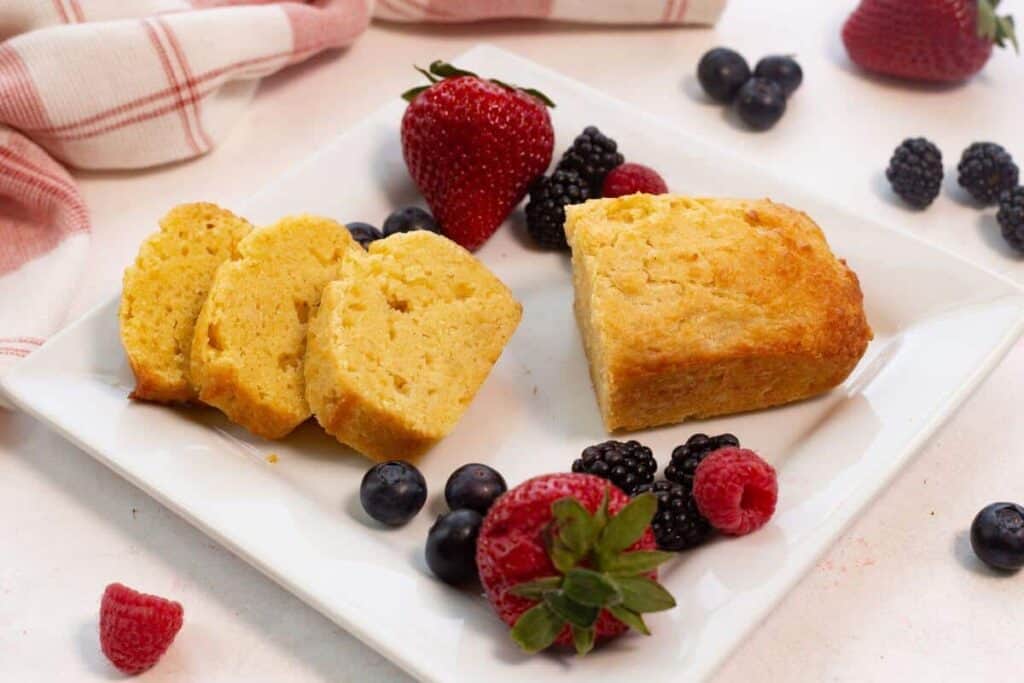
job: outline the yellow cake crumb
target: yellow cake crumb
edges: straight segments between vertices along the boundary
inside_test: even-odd
[[[192,345],[192,373],[200,400],[221,410],[234,422],[265,438],[281,438],[312,415],[305,397],[304,362],[307,325],[316,312],[324,285],[338,277],[349,254],[363,251],[344,226],[332,220],[309,215],[287,217],[273,225],[256,230],[238,244],[238,254],[219,268],[196,324]]]
[[[251,226],[247,221],[213,204],[193,203],[174,207],[160,222],[160,229],[142,243],[135,262],[125,270],[119,316],[121,340],[136,380],[132,398],[162,402],[185,402],[196,398],[190,378],[189,359],[194,326],[218,266],[230,258],[240,240],[250,232]]]
[[[501,282],[467,251],[446,238],[424,231],[395,235],[371,244],[368,253],[346,260],[339,280],[326,286],[320,308],[310,327],[305,365],[307,398],[320,424],[342,442],[373,459],[415,458],[452,430],[490,372],[520,320],[521,306]]]

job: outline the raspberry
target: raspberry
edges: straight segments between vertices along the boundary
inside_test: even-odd
[[[140,593],[119,583],[112,583],[106,587],[101,601],[99,626],[101,647],[103,652],[120,672],[130,675],[138,674],[152,667],[168,649],[183,624],[183,608],[179,603],[156,596]]]
[[[603,181],[602,196],[607,197],[617,197],[636,193],[663,194],[668,191],[666,183],[658,173],[649,167],[634,163],[623,163],[610,171]]]
[[[727,433],[714,436],[699,433],[693,435],[683,444],[676,447],[671,454],[671,462],[666,468],[664,476],[668,480],[683,485],[688,491],[692,490],[695,472],[701,461],[711,453],[721,448],[728,447],[740,447],[740,442],[734,435]]]
[[[751,450],[732,447],[727,447],[716,451],[707,456],[697,468],[693,484],[693,494],[700,511],[716,529],[726,534],[738,536],[747,534],[763,526],[773,515],[777,501],[778,489],[775,469]]]

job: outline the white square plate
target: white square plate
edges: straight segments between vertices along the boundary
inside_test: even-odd
[[[1008,281],[775,178],[770,173],[692,138],[669,125],[525,60],[482,46],[456,60],[464,68],[542,89],[559,104],[552,114],[560,150],[587,124],[595,124],[617,139],[628,157],[660,169],[674,192],[771,198],[802,208],[822,225],[834,249],[859,273],[876,339],[852,377],[841,388],[819,398],[788,407],[639,433],[664,464],[673,446],[695,431],[732,431],[779,469],[780,506],[770,526],[742,539],[716,541],[669,564],[662,575],[680,606],[650,619],[654,637],[624,637],[586,657],[520,655],[485,601],[473,592],[454,590],[428,576],[421,550],[447,475],[459,464],[477,460],[495,465],[512,484],[541,473],[565,469],[585,445],[605,439],[571,309],[572,291],[567,257],[532,250],[524,238],[520,212],[478,253],[525,305],[523,323],[457,430],[422,461],[432,495],[425,511],[403,530],[383,530],[368,522],[358,505],[358,483],[368,464],[309,424],[277,444],[254,438],[210,410],[178,410],[128,401],[132,379],[118,340],[115,299],[93,311],[18,365],[2,382],[13,400],[417,677],[436,682],[585,681],[682,681],[704,678],[770,609],[996,363],[1023,328],[1024,294]],[[238,209],[258,224],[291,212],[314,211],[345,220],[378,221],[393,208],[419,200],[402,163],[398,132],[403,103],[397,99]]]

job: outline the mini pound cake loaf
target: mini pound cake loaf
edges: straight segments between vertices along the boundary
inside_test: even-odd
[[[305,396],[303,367],[307,327],[318,306],[324,285],[340,276],[343,263],[360,248],[343,225],[326,218],[304,215],[285,218],[273,225],[254,231],[238,245],[238,256],[223,264],[218,270],[196,325],[191,350],[192,375],[200,400],[223,411],[234,422],[265,438],[278,438],[287,434],[311,415]]]
[[[468,252],[446,238],[424,231],[396,235],[370,244],[368,254],[346,261],[341,279],[326,287],[320,308],[310,327],[305,365],[307,398],[321,426],[341,441],[373,459],[415,458],[451,431],[490,372],[521,318],[521,307],[506,287]]]
[[[840,384],[855,367],[873,336],[862,307],[862,294],[855,274],[832,254],[820,229],[806,214],[773,202],[639,194],[567,207],[566,232],[572,251],[576,313],[606,429],[629,430],[762,408],[807,398]]]
[[[190,378],[189,362],[194,326],[218,266],[235,253],[238,242],[250,232],[251,226],[247,221],[213,204],[195,203],[176,206],[160,222],[160,230],[142,242],[136,261],[125,270],[119,316],[121,340],[136,380],[132,398],[162,402],[186,402],[196,398]]]

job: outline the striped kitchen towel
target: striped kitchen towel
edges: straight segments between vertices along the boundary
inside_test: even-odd
[[[529,17],[622,23],[714,23],[726,0],[376,0],[316,0],[285,2],[270,0],[1,0],[0,5],[0,372],[33,351],[63,324],[74,287],[86,262],[89,240],[89,213],[66,167],[86,169],[134,169],[196,157],[210,150],[241,117],[261,78],[324,50],[349,45],[363,32],[372,17],[397,21],[469,21],[505,17]]]

